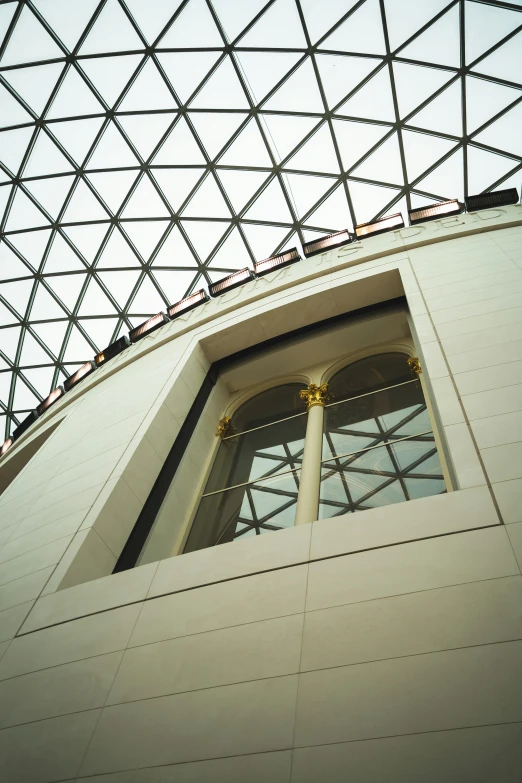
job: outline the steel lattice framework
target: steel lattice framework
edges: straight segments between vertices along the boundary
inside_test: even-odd
[[[122,333],[194,289],[279,250],[390,212],[505,186],[518,186],[522,164],[522,0],[508,3],[477,0],[267,0],[5,0],[0,5],[0,405],[6,433],[75,368]]]

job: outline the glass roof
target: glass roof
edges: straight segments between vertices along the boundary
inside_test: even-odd
[[[123,333],[186,294],[277,251],[380,216],[445,199],[520,184],[522,163],[522,1],[440,0],[150,0],[0,0],[0,425],[6,436],[64,378]]]

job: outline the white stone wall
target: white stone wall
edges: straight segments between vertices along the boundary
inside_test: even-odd
[[[52,422],[63,421],[0,498],[0,767],[4,779],[22,783],[82,780],[100,783],[264,782],[287,783],[404,781],[519,782],[522,765],[522,575],[522,209],[514,207],[440,221],[378,237],[309,260],[231,294],[162,329],[108,364],[51,409],[15,447],[17,451]],[[109,575],[211,361],[290,329],[402,293],[406,293],[417,343],[458,488],[452,493],[321,522],[154,563],[113,576]]]

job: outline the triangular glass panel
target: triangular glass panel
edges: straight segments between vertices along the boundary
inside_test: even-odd
[[[172,86],[182,103],[187,101],[220,57],[222,53],[213,51],[211,52],[199,51],[197,52],[182,52],[159,54],[158,58]]]
[[[352,229],[352,223],[346,198],[343,186],[340,185],[307,220],[307,224],[335,231],[341,230],[347,228]]]
[[[5,35],[8,29],[12,19],[15,11],[19,7],[13,2],[8,4],[4,4],[0,6],[0,46],[2,43]]]
[[[240,47],[247,47],[296,48],[306,48],[307,44],[295,3],[290,0],[277,0],[274,4],[268,9],[244,37],[240,39]]]
[[[2,217],[10,197],[12,189],[10,185],[3,185],[0,189],[0,224],[2,221]]]
[[[118,320],[118,318],[98,318],[80,319],[78,323],[83,327],[84,331],[88,334],[89,338],[97,347],[101,351],[113,341],[113,337]]]
[[[2,72],[2,76],[14,89],[18,94],[37,115],[41,114],[63,70],[63,63],[56,63]]]
[[[97,274],[99,278],[114,297],[122,309],[124,308],[130,295],[136,284],[142,271],[120,270],[118,271],[112,271],[108,272],[102,271]]]
[[[200,139],[203,144],[208,155],[212,160],[217,155],[244,121],[247,115],[236,113],[219,113],[195,112],[190,114],[190,118]]]
[[[181,117],[153,160],[154,165],[189,165],[206,164],[205,159],[198,146],[190,129],[187,124],[185,119]]]
[[[55,59],[63,57],[63,53],[27,5],[24,5],[0,62],[2,66],[6,66],[39,61]]]
[[[56,276],[46,277],[47,284],[57,295],[63,304],[72,312],[75,308],[78,297],[86,278],[86,273],[73,273],[75,274],[60,275]]]
[[[49,292],[43,284],[39,284],[36,293],[31,309],[30,316],[31,321],[58,319],[63,319],[66,313]]]
[[[452,199],[457,198],[462,201],[464,196],[463,173],[462,149],[459,149],[425,178],[416,184],[417,190],[423,191],[432,195],[442,200]]]
[[[352,171],[353,176],[401,185],[404,183],[400,151],[397,135],[398,134],[394,133],[382,144],[361,164]]]
[[[227,170],[218,170],[218,176],[226,190],[229,198],[235,211],[238,212],[242,209],[266,180],[267,174],[264,172],[237,170]]]
[[[190,221],[182,221],[183,228],[187,234],[192,245],[201,260],[205,260],[221,238],[230,225],[228,222]]]
[[[242,223],[242,227],[254,256],[258,260],[262,260],[269,257],[275,252],[277,247],[282,243],[288,233],[288,228],[280,227],[266,226]]]
[[[474,194],[480,193],[485,191],[513,169],[517,164],[516,160],[502,156],[468,145],[467,151],[468,171],[468,192]]]
[[[204,0],[190,0],[158,43],[158,48],[190,48],[221,47],[225,44],[214,22],[211,14]]]
[[[176,109],[177,105],[172,95],[168,89],[154,62],[150,59],[148,59],[120,105],[119,104],[118,111],[137,111],[171,109]]]
[[[79,51],[82,55],[89,54],[98,54],[104,52],[124,51],[142,49],[143,44],[117,0],[107,0],[107,1]]]
[[[239,4],[233,0],[213,0],[213,5],[216,10],[227,37],[230,42],[236,38],[263,8],[266,4],[266,0],[250,0]]]
[[[1,349],[10,361],[14,362],[18,346],[21,329],[19,326],[1,329],[2,343]]]
[[[55,322],[36,324],[31,327],[37,335],[55,356],[58,357],[62,347],[64,338],[66,333],[69,321],[55,321]]]
[[[426,197],[420,195],[412,191],[411,194],[411,205],[413,209],[414,209],[426,206],[431,206],[439,202],[437,199],[430,199]]]
[[[34,395],[23,381],[21,377],[17,377],[15,384],[15,391],[13,403],[13,410],[18,411],[29,410],[35,408],[40,402],[39,398]]]
[[[240,269],[251,265],[251,259],[238,229],[234,228],[210,263],[211,268],[220,268],[224,270],[229,270]]]
[[[137,222],[127,221],[120,225],[124,230],[144,260],[147,260],[159,242],[169,224],[167,221],[139,221]]]
[[[71,66],[68,71],[46,115],[47,119],[95,114],[104,112],[104,109],[75,67]]]
[[[4,371],[0,373],[0,399],[4,404],[7,408],[13,373],[8,371]],[[5,425],[5,414],[1,413],[0,424],[3,433]],[[4,370],[3,364],[5,363],[1,359],[2,370]]]
[[[0,242],[0,280],[7,280],[15,278],[26,277],[32,275],[32,271],[25,264],[13,251],[5,242]]]
[[[21,163],[33,134],[33,127],[2,131],[0,135],[0,162],[15,175],[17,174]]]
[[[79,179],[71,199],[62,218],[62,222],[67,223],[71,223],[83,221],[91,221],[108,219],[108,215],[98,200],[91,191],[83,179]]]
[[[28,366],[42,364],[47,364],[50,362],[51,358],[47,352],[46,352],[31,333],[26,329],[24,332],[24,337],[22,351],[19,362],[20,366]]]
[[[34,0],[33,4],[60,38],[69,50],[73,49],[95,10],[99,0],[84,0],[80,3],[72,3],[68,0]]]
[[[308,57],[304,62],[274,94],[263,107],[263,110],[314,113],[324,113],[324,106],[318,86],[314,70],[311,62]]]
[[[156,281],[164,293],[166,301],[170,304],[181,300],[186,294],[194,279],[195,275],[195,271],[171,271],[157,270],[152,276]],[[158,302],[158,310],[164,307],[164,303],[159,294],[156,294]],[[134,301],[131,308],[136,312],[137,308]]]
[[[395,122],[395,114],[389,72],[386,65],[337,110],[337,114],[357,118],[361,118]]]
[[[168,217],[169,213],[147,174],[144,174],[123,211],[122,218]]]
[[[116,226],[115,227],[97,263],[97,269],[104,268],[133,267],[141,267],[140,263],[130,246]]]
[[[137,177],[138,171],[115,171],[89,174],[87,178],[95,188],[97,192],[113,213],[117,212],[130,190]]]
[[[356,4],[354,0],[348,3],[344,0],[329,0],[329,2],[324,4],[317,3],[317,0],[301,0],[301,7],[304,15],[307,28],[312,44],[316,43],[330,28]]]
[[[330,130],[328,125],[324,124],[304,145],[297,153],[286,162],[285,167],[291,169],[304,170],[329,173],[339,173],[339,166],[332,140]]]
[[[70,171],[74,169],[56,145],[42,129],[38,135],[36,142],[28,161],[24,169],[24,177],[36,177]]]
[[[154,0],[150,0],[145,4],[140,0],[126,0],[126,4],[149,43],[153,43],[177,9],[181,3],[181,0]]]
[[[458,80],[445,90],[422,110],[409,119],[410,125],[457,136],[462,136],[461,89],[461,82]]]
[[[165,304],[161,295],[152,281],[149,275],[146,274],[134,298],[129,306],[129,313],[141,314],[146,317],[154,314],[165,308]]]
[[[400,191],[390,188],[371,185],[354,181],[349,181],[348,186],[355,214],[357,224],[365,223],[371,220],[381,212],[387,205]]]
[[[409,114],[453,77],[452,73],[445,70],[422,66],[418,66],[400,62],[394,62],[393,67],[400,117],[403,118]]]
[[[230,218],[230,211],[216,182],[215,178],[209,174],[198,189],[183,212],[183,217],[205,217],[226,218]]]
[[[155,169],[151,171],[160,188],[168,200],[173,212],[176,212],[181,206],[200,179],[203,173],[203,169],[180,168],[175,169]]]
[[[33,286],[33,279],[21,280],[13,282],[9,282],[0,284],[0,294],[23,318],[25,314]]]
[[[105,222],[100,224],[92,224],[84,226],[74,226],[63,228],[64,232],[75,246],[81,255],[91,264],[98,251],[107,232],[108,226]]]
[[[260,117],[262,122],[267,129],[266,136],[275,158],[279,162],[283,160],[318,123],[318,118],[293,116],[261,114]]]
[[[252,119],[241,132],[239,136],[228,149],[219,161],[220,165],[259,167],[272,168],[272,163],[261,134],[254,118]]]
[[[415,0],[384,0],[390,47],[392,51],[401,45],[439,13],[448,4],[448,0],[423,0],[419,2]]]
[[[466,1],[465,6],[465,41],[466,63],[468,65],[478,58],[521,24],[521,17],[518,11]]]
[[[522,155],[522,135],[520,131],[522,120],[522,103],[519,104],[502,116],[474,138],[474,141],[508,152],[513,153],[518,156]]]
[[[246,220],[256,220],[268,222],[275,222],[279,223],[284,222],[292,223],[294,222],[289,210],[285,197],[277,176],[260,195],[244,216]]]
[[[451,9],[410,44],[400,51],[400,56],[404,58],[454,67],[460,67],[460,38],[459,7],[454,5]]]
[[[64,272],[85,270],[85,266],[78,257],[60,233],[56,232],[48,255],[45,263],[44,272],[47,274]]]
[[[331,109],[344,98],[372,72],[380,62],[380,60],[367,57],[352,57],[344,55],[331,55],[321,54],[316,56],[316,61],[318,65],[325,94]]]
[[[28,229],[46,225],[50,222],[45,218],[43,214],[20,188],[17,188],[5,227],[6,231],[16,231],[22,229]]]
[[[112,107],[126,86],[142,59],[141,55],[128,55],[126,56],[114,56],[90,59],[84,59],[80,61],[82,69],[108,106]]]
[[[89,283],[78,313],[80,316],[103,315],[114,315],[115,311],[113,306],[95,279],[92,278]]]
[[[499,78],[511,82],[522,83],[522,64],[520,53],[522,46],[522,32],[519,33],[494,52],[474,66],[474,71],[483,74]]]
[[[329,188],[334,184],[336,180],[328,177],[317,177],[309,175],[289,174],[282,175],[288,184],[288,188],[297,210],[299,217],[302,218],[322,197]]]
[[[10,236],[9,238],[10,242],[15,248],[24,258],[28,263],[36,269],[38,268],[44,252],[47,246],[50,236],[50,230],[45,228],[41,230],[22,233]]]
[[[193,267],[197,264],[194,256],[189,248],[178,227],[175,224],[160,249],[153,262],[155,268],[158,266],[179,267]]]
[[[74,180],[74,176],[69,175],[62,177],[52,177],[40,180],[33,180],[24,183],[24,186],[49,214],[52,218],[56,220],[72,185]]]
[[[103,122],[103,118],[94,118],[84,120],[53,123],[47,126],[73,159],[81,166],[98,133]]]
[[[92,347],[87,341],[80,331],[73,325],[64,355],[63,360],[65,362],[79,362],[83,363],[88,360],[91,359],[94,352]],[[100,347],[104,348],[105,346]]]
[[[34,121],[32,117],[22,106],[9,92],[1,83],[0,86],[0,127],[6,127]]]
[[[367,0],[364,4],[355,10],[344,23],[339,26],[332,34],[325,39],[320,46],[325,49],[352,52],[359,52],[367,54],[386,54],[386,48],[383,31],[379,0]]]
[[[139,162],[131,150],[129,146],[114,123],[110,122],[107,126],[91,157],[88,162],[87,167],[90,169],[117,168],[121,167],[138,166]]]
[[[0,326],[4,327],[5,325],[10,324],[17,323],[18,321],[17,317],[0,301]],[[7,333],[6,329],[2,329],[0,336],[2,337],[2,345],[0,350],[7,354],[5,342],[5,337]]]
[[[439,159],[449,152],[455,143],[447,139],[435,136],[403,130],[402,135],[407,168],[408,178],[409,181],[416,179]]]
[[[351,121],[333,120],[333,126],[343,164],[344,170],[348,170],[366,153],[376,144],[380,141],[385,134],[389,132],[389,127],[381,125],[375,125],[368,123],[359,123]]]
[[[260,103],[263,99],[299,60],[302,55],[297,53],[267,52],[237,52],[236,57],[242,70],[254,104]]]
[[[226,57],[201,90],[191,102],[191,108],[220,109],[248,109],[249,105],[242,87],[230,58]]]
[[[148,158],[163,136],[174,119],[173,115],[160,113],[162,114],[144,114],[124,116],[119,116],[118,120],[132,143],[144,160]]]
[[[488,80],[466,76],[466,102],[467,130],[471,133],[521,96],[522,92]]]

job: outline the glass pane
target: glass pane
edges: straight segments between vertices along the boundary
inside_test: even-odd
[[[325,423],[323,439],[323,459],[345,454],[384,443],[391,440],[407,437],[432,430],[420,385],[416,380],[397,387],[387,389],[329,406],[325,409]]]
[[[211,492],[266,477],[301,466],[307,418],[303,414],[238,436],[225,439],[221,445],[204,493]]]
[[[394,443],[323,463],[322,469],[319,518],[321,519],[445,492],[445,485],[433,435],[429,434]]]
[[[246,537],[291,527],[294,523],[300,471],[293,471],[287,474],[204,497],[199,506],[184,552],[189,552]]]
[[[333,376],[329,382],[329,390],[334,400],[340,401],[366,393],[411,380],[412,376],[407,361],[408,357],[404,354],[390,353],[368,357],[345,367]]]

